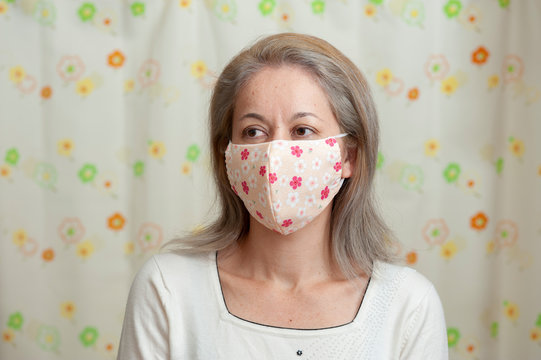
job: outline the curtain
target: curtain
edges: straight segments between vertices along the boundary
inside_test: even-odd
[[[435,284],[445,310],[451,359],[541,359],[541,116],[541,15],[541,3],[536,0],[301,0],[204,0],[119,1],[0,0],[0,332],[0,359],[108,359],[115,358],[128,290],[136,270],[169,239],[198,228],[214,214],[215,202],[208,152],[207,109],[213,81],[233,55],[262,35],[288,31],[312,34],[328,40],[358,65],[369,81],[379,111],[381,134],[376,185],[383,214],[401,242],[395,250],[405,264],[418,270]]]

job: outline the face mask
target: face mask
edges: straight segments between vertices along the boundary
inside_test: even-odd
[[[339,190],[343,182],[340,149],[336,139],[348,135],[342,134],[325,139],[293,141],[278,140],[259,144],[229,144],[225,153],[227,173],[233,191],[241,198],[252,217],[268,228],[283,234],[289,234],[304,227],[326,208]]]

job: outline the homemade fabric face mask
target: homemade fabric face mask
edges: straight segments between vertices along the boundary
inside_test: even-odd
[[[289,234],[305,226],[326,208],[339,190],[343,182],[340,149],[336,139],[348,135],[341,134],[336,136],[317,140],[286,141],[280,140],[257,144],[228,144],[225,154],[227,173],[233,191],[240,197],[250,214],[263,225],[282,234]]]

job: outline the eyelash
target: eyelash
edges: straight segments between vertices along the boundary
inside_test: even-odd
[[[316,133],[316,131],[315,130],[305,126],[302,126],[295,128],[293,131],[294,134],[298,136],[308,136]],[[263,130],[256,128],[249,128],[251,127],[244,129],[242,134],[244,137],[253,138],[258,137],[256,136],[250,136],[249,133],[251,131],[257,131],[264,132]],[[296,132],[301,129],[302,129],[309,132],[308,134],[301,135],[297,135]]]

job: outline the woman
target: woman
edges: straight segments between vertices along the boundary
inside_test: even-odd
[[[392,264],[390,234],[375,210],[372,194],[372,184],[377,156],[378,136],[377,116],[367,83],[355,65],[334,47],[319,38],[296,34],[279,34],[262,39],[236,56],[223,71],[215,86],[210,107],[210,127],[213,168],[222,210],[216,221],[197,234],[170,243],[171,252],[153,256],[138,273],[129,295],[118,359],[447,359],[447,339],[441,303],[432,284],[414,270]]]

